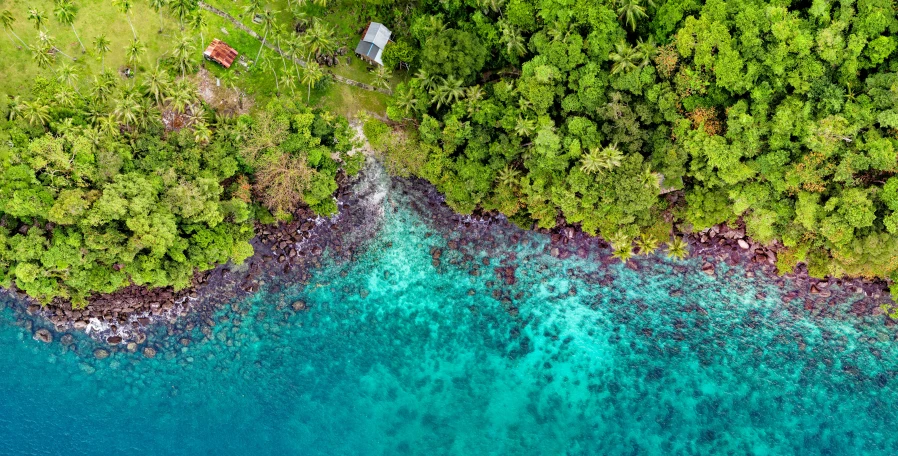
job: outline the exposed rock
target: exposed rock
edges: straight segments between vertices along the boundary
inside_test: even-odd
[[[121,343],[123,339],[119,336],[112,336],[107,338],[107,343],[111,344],[112,345],[116,345]]]
[[[702,272],[710,276],[714,276],[715,274],[715,268],[712,263],[705,262],[702,266]]]
[[[743,239],[738,239],[737,244],[738,242],[739,247],[744,250],[748,250],[750,247],[750,245]]]
[[[53,335],[49,330],[45,329],[38,329],[34,334],[34,339],[45,343],[51,343],[53,340]]]

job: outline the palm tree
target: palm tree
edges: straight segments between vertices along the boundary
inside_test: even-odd
[[[509,164],[507,164],[497,175],[497,180],[499,184],[509,187],[514,187],[518,185],[521,177],[521,172]]]
[[[181,73],[182,77],[185,76],[187,71],[190,67],[191,58],[195,48],[188,36],[184,35],[180,39],[173,52],[177,66]]]
[[[648,255],[652,253],[658,249],[659,245],[659,241],[652,235],[643,233],[640,238],[636,240],[636,244],[639,249],[639,255]]]
[[[419,101],[416,97],[416,94],[414,88],[410,86],[405,86],[395,94],[394,105],[397,108],[402,110],[404,115],[407,115],[411,112],[417,112]]]
[[[328,1],[329,0],[312,0],[312,3],[317,6],[321,8],[326,8]]]
[[[103,67],[105,72],[105,54],[110,51],[110,41],[106,38],[105,34],[101,34],[96,37],[93,42],[94,46],[94,49],[101,58]]]
[[[516,120],[516,123],[514,129],[514,133],[521,138],[528,137],[534,133],[536,129],[536,122],[533,120],[519,115]]]
[[[28,12],[28,20],[34,21],[36,30],[40,30],[43,26],[46,19],[46,15],[42,10],[38,10],[34,8],[30,8]]]
[[[24,102],[21,114],[27,120],[30,125],[45,125],[50,121],[49,107],[41,102],[40,100],[33,100],[28,102]]]
[[[286,64],[287,54],[288,54],[285,50],[287,47],[287,43],[290,41],[287,35],[284,31],[283,27],[277,26],[275,29],[274,38],[275,46],[278,51],[279,56],[282,62],[283,69],[285,74],[289,73]]]
[[[196,93],[193,86],[185,79],[180,79],[172,86],[169,92],[169,96],[166,98],[173,110],[179,113],[184,113],[187,109],[194,101],[196,97]]]
[[[505,2],[504,0],[479,0],[480,6],[484,9],[485,13],[492,11],[500,14],[501,17],[502,13],[501,8]]]
[[[441,84],[433,90],[437,100],[437,110],[444,104],[448,105],[457,101],[464,95],[465,91],[462,81],[452,76],[449,77],[442,80],[442,84]]]
[[[31,47],[32,54],[32,58],[39,67],[44,68],[49,67],[55,60],[55,55],[52,51],[52,47],[46,43],[42,42]]]
[[[311,86],[316,84],[324,77],[324,73],[320,66],[317,62],[307,62],[303,72],[301,83],[308,85],[307,104],[310,100],[310,96]]]
[[[647,40],[643,41],[640,37],[636,46],[637,54],[640,60],[639,67],[642,68],[648,66],[657,53],[657,44],[651,35]]]
[[[262,65],[260,68],[264,71],[266,70],[271,71],[274,77],[276,84],[276,92],[277,96],[280,96],[279,80],[278,78],[276,66],[273,61],[270,55],[267,54],[261,61]]]
[[[333,41],[334,31],[321,22],[316,20],[311,27],[305,33],[310,59],[312,54],[317,55],[315,56],[328,52],[333,49],[334,44]]]
[[[144,86],[148,96],[151,96],[155,101],[158,106],[164,101],[165,95],[171,83],[171,81],[166,71],[157,64],[150,72],[145,75]]]
[[[642,5],[642,0],[619,0],[617,12],[619,15],[619,19],[621,19],[635,31],[636,23],[637,19],[647,17],[645,9]]]
[[[632,247],[624,246],[625,247],[616,248],[612,254],[612,256],[618,259],[623,263],[627,263],[633,256],[633,252]]]
[[[199,144],[204,145],[208,144],[211,140],[212,132],[204,121],[198,121],[193,124],[194,140]]]
[[[611,74],[617,74],[621,72],[628,72],[637,68],[637,63],[641,57],[639,52],[628,44],[625,40],[621,40],[619,43],[615,44],[615,50],[610,53],[609,57],[613,63]]]
[[[302,26],[302,30],[305,30],[308,26],[309,22],[309,18],[306,12],[301,10],[298,6],[294,6],[291,12],[293,16],[295,22],[300,26]]]
[[[77,11],[75,5],[69,0],[63,0],[57,2],[54,10],[54,14],[57,20],[62,24],[71,26],[72,30],[82,49],[82,54],[87,51],[74,26],[74,21]]]
[[[74,107],[76,99],[76,94],[70,86],[61,86],[58,92],[56,93],[55,98],[58,104],[65,107],[70,108]]]
[[[421,68],[416,73],[414,77],[420,81],[420,87],[424,90],[429,92],[431,90],[436,86],[437,77],[428,73],[425,69]]]
[[[164,20],[162,11],[164,7],[168,6],[169,0],[150,0],[150,4],[151,8],[159,14],[160,24],[159,33],[162,33],[164,26]]]
[[[501,41],[505,43],[508,53],[514,56],[523,57],[526,53],[526,49],[523,38],[518,31],[513,26],[505,24],[504,22],[500,22],[502,33]]]
[[[74,66],[70,64],[64,63],[57,71],[57,81],[70,87],[74,88],[78,78],[77,72]]]
[[[440,16],[432,15],[429,18],[429,24],[428,28],[429,32],[428,36],[435,36],[441,33],[446,30],[446,25],[442,20]]]
[[[25,106],[20,96],[15,96],[9,106],[9,111],[8,120],[12,121],[17,117],[22,117]]]
[[[133,39],[137,39],[136,32],[130,19],[130,13],[132,6],[131,0],[112,0],[112,4],[118,7],[119,10],[125,15],[130,27],[132,29]]]
[[[589,153],[582,158],[581,170],[585,173],[590,174],[601,173],[607,169],[612,169],[620,166],[624,155],[617,149],[616,144],[602,148],[596,147],[591,149]]]
[[[114,101],[114,108],[113,113],[120,122],[127,126],[132,127],[137,125],[141,116],[141,107],[136,97],[129,94],[123,94],[122,96]]]
[[[481,102],[486,93],[484,91],[479,84],[469,87],[465,90],[465,100],[467,107],[467,111],[470,115],[474,113],[479,111]]]
[[[293,38],[287,40],[286,45],[286,53],[290,56],[293,61],[296,75],[297,78],[301,78],[301,74],[299,68],[297,60],[299,58],[301,49],[302,49],[301,43],[301,39],[297,36],[293,36]]]
[[[275,19],[274,12],[268,9],[267,9],[262,12],[262,16],[264,31],[264,35],[259,50],[257,54],[256,61],[258,61],[260,55],[266,41],[268,33],[274,24]]]
[[[11,33],[15,38],[19,40],[24,48],[27,48],[28,46],[14,31],[12,27],[15,21],[15,18],[9,10],[3,10],[0,14],[0,22],[3,26],[7,33]]]
[[[649,187],[653,187],[657,190],[660,190],[661,179],[661,175],[652,171],[650,167],[646,165],[646,167],[643,171],[642,178],[642,182],[644,186]]]
[[[375,85],[380,86],[386,89],[390,88],[389,80],[392,76],[392,73],[390,69],[382,65],[373,72],[375,77]]]
[[[201,14],[200,11],[196,11],[190,18],[190,25],[195,31],[199,33],[200,40],[201,46],[205,44],[204,35],[204,31],[207,25],[207,22],[204,15]]]
[[[67,54],[57,47],[55,45],[55,38],[44,31],[40,31],[38,37],[40,46],[46,49],[48,53],[53,54],[55,60],[55,54],[58,53],[63,55],[69,58],[73,61],[75,61],[75,58]]]
[[[290,88],[291,94],[293,96],[295,96],[295,89],[296,85],[297,77],[291,73],[286,73],[283,77],[284,85]]]
[[[146,51],[146,47],[138,38],[134,38],[126,48],[126,54],[128,58],[129,65],[136,71],[139,61],[141,57]]]
[[[89,101],[95,101],[97,105],[104,104],[107,99],[115,87],[115,79],[111,79],[105,76],[110,73],[105,73],[102,75],[95,75],[93,79],[90,91],[91,98],[93,99]]]
[[[179,19],[180,26],[180,30],[183,31],[184,29],[184,20],[190,13],[194,9],[196,4],[194,0],[169,0],[169,6],[172,11]]]
[[[264,2],[261,0],[249,0],[248,4],[244,6],[243,10],[244,14],[249,14],[251,20],[254,19],[255,15],[264,10]]]
[[[674,236],[672,240],[668,242],[667,250],[667,254],[668,258],[672,259],[681,260],[689,256],[688,245],[681,237]]]
[[[103,135],[108,136],[118,136],[120,133],[119,122],[114,114],[111,113],[107,115],[99,118],[99,130]]]

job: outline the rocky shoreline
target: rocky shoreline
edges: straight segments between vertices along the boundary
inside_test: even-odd
[[[97,348],[96,357],[108,356],[110,350],[142,351],[145,356],[153,357],[160,351],[175,348],[159,346],[159,341],[148,341],[148,335],[162,328],[168,336],[187,333],[200,326],[207,336],[215,324],[213,313],[225,305],[231,305],[233,311],[240,312],[240,302],[264,286],[276,292],[283,286],[309,283],[310,271],[321,266],[321,255],[327,248],[337,261],[352,261],[376,232],[386,185],[406,195],[406,200],[422,218],[437,226],[456,226],[454,230],[436,230],[445,232],[441,246],[427,246],[435,268],[440,268],[445,260],[457,265],[472,261],[476,251],[498,251],[504,243],[516,243],[526,236],[548,236],[544,254],[563,260],[575,256],[608,264],[616,262],[607,243],[584,233],[574,226],[561,225],[553,230],[516,231],[503,216],[488,214],[465,216],[454,213],[444,204],[442,196],[429,184],[419,179],[391,179],[371,170],[370,164],[359,178],[351,181],[342,176],[336,196],[340,206],[340,213],[330,219],[317,217],[309,211],[297,211],[294,222],[259,226],[252,244],[256,253],[242,265],[223,265],[196,275],[193,286],[185,290],[153,289],[132,286],[111,294],[94,297],[85,309],[73,310],[66,302],[55,302],[43,308],[16,290],[3,290],[13,298],[11,305],[37,340],[51,342],[58,338],[65,344],[68,331],[84,331],[98,341],[105,341],[109,348]],[[782,296],[787,305],[809,311],[812,316],[840,318],[831,302],[853,302],[850,313],[858,317],[883,316],[882,305],[891,301],[885,282],[856,279],[813,280],[801,264],[793,273],[780,276],[775,272],[776,251],[756,243],[746,237],[743,227],[718,226],[701,232],[686,235],[692,258],[700,258],[702,271],[710,276],[717,276],[715,264],[739,265],[748,278],[763,276],[779,287],[791,289]],[[479,275],[491,269],[496,278],[493,297],[501,301],[510,313],[515,313],[514,301],[520,299],[524,291],[513,291],[518,266],[513,255],[496,261],[486,258],[471,267],[471,275]],[[279,302],[275,308],[286,315],[308,309],[306,302],[298,301],[293,303]],[[662,259],[656,256],[635,256],[626,266],[635,270]],[[496,232],[512,233],[509,239],[497,239]],[[177,343],[187,346],[192,341],[182,337]]]

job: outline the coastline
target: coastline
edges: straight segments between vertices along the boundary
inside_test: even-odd
[[[341,211],[329,219],[314,216],[310,211],[297,211],[294,222],[258,226],[252,242],[255,252],[243,265],[220,265],[214,269],[196,274],[193,285],[177,292],[169,288],[151,289],[135,286],[92,298],[86,309],[72,310],[67,302],[54,302],[44,307],[13,289],[2,289],[3,293],[12,297],[11,306],[36,340],[47,342],[65,338],[68,332],[83,332],[112,350],[142,351],[146,357],[153,357],[160,351],[172,349],[147,341],[147,334],[162,327],[170,335],[186,333],[199,326],[214,327],[213,313],[225,305],[239,312],[239,302],[265,287],[275,292],[292,284],[308,284],[312,270],[321,266],[322,253],[328,250],[337,261],[352,261],[378,228],[378,214],[387,186],[405,194],[416,211],[435,227],[451,227],[452,236],[443,234],[448,249],[424,246],[431,253],[433,267],[438,268],[447,260],[455,264],[475,256],[478,251],[500,251],[503,245],[513,245],[529,235],[547,237],[543,254],[563,260],[576,256],[610,265],[618,263],[606,242],[569,225],[528,231],[512,227],[504,216],[488,214],[465,216],[453,212],[433,186],[421,179],[391,178],[371,158],[360,175],[351,180],[341,175],[336,196]],[[690,247],[690,258],[697,261],[704,274],[717,277],[720,263],[737,268],[749,279],[761,277],[782,290],[784,306],[809,311],[812,317],[841,319],[870,317],[885,318],[887,326],[895,324],[882,310],[882,305],[891,302],[885,282],[860,279],[815,279],[808,276],[806,268],[801,264],[794,272],[780,276],[775,270],[776,252],[747,238],[744,229],[716,226],[704,231],[683,235]],[[516,265],[513,253],[508,257],[473,265],[471,275],[491,273],[496,277],[493,298],[501,301],[509,313],[517,313],[514,304],[525,291],[514,290]],[[664,260],[661,253],[645,256],[634,256],[625,266],[635,271]],[[276,310],[288,315],[307,310],[309,306],[300,300],[292,303],[278,302]],[[831,303],[852,302],[848,315],[838,312]],[[685,272],[694,265],[673,265],[676,271]],[[512,235],[507,239],[497,239],[496,231]],[[190,340],[182,337],[177,343],[188,346]],[[682,294],[683,290],[670,290],[671,295]]]

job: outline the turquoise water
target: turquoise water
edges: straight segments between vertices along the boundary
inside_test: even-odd
[[[70,345],[37,343],[6,307],[0,317],[0,454],[107,454],[131,450],[142,454],[241,455],[378,455],[811,454],[891,454],[898,446],[895,379],[898,357],[893,332],[878,318],[849,315],[850,303],[830,303],[832,317],[814,317],[800,305],[781,302],[784,291],[763,280],[746,278],[743,270],[719,265],[717,278],[702,274],[698,259],[679,266],[661,260],[642,262],[639,272],[590,257],[559,260],[548,255],[548,237],[495,226],[440,227],[413,209],[407,198],[394,192],[385,200],[386,216],[356,262],[326,261],[307,286],[295,284],[223,307],[214,317],[215,327],[196,326],[187,346],[160,352],[155,360],[119,351],[100,361],[91,356],[96,345],[80,336]],[[515,283],[507,286],[494,272],[495,267],[515,266]],[[311,309],[294,314],[289,305],[301,298]],[[185,336],[159,330],[149,342]],[[434,266],[431,248],[441,248],[440,265]],[[481,244],[473,236],[487,236],[493,243]]]

